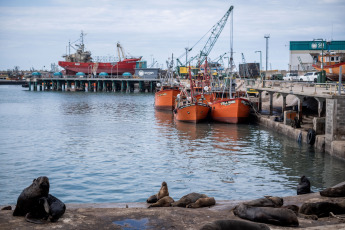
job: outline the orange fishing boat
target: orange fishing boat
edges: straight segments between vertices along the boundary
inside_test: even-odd
[[[160,110],[168,110],[172,111],[175,107],[175,103],[177,96],[180,92],[180,88],[178,84],[175,80],[173,76],[173,68],[172,61],[167,71],[167,74],[162,78],[161,79],[161,84],[162,84],[155,94],[155,109]]]
[[[204,102],[204,98],[201,93],[199,99],[196,98],[194,94],[195,94],[194,83],[192,79],[189,67],[190,89],[182,89],[177,99],[176,105],[174,111],[174,116],[177,121],[189,122],[193,123],[197,123],[206,119],[207,119],[210,109],[209,105],[208,104]]]
[[[217,100],[211,104],[211,115],[212,119],[219,122],[230,123],[243,123],[247,121],[250,113],[250,103],[247,99],[241,98],[228,98],[221,100]]]
[[[215,121],[227,123],[232,123],[236,124],[239,123],[243,123],[247,121],[249,116],[251,107],[250,102],[246,99],[238,97],[239,98],[233,98],[234,95],[236,95],[235,90],[235,84],[233,84],[231,79],[227,78],[223,87],[224,90],[213,91],[215,99],[211,104],[211,118]],[[229,92],[230,87],[226,85],[231,85],[232,89],[232,92]]]
[[[330,52],[323,55],[319,55],[317,60],[315,64],[312,65],[316,70],[321,71],[322,69],[322,62],[323,64],[323,70],[325,70],[327,78],[330,80],[335,81],[339,80],[339,77],[340,67],[342,67],[342,75],[344,78],[345,74],[345,55],[343,54],[338,54],[334,52]]]
[[[177,107],[174,111],[174,116],[177,121],[189,122],[193,123],[197,123],[206,119],[207,119],[210,109],[209,105],[206,104],[201,102],[194,101],[194,100],[190,101],[186,99],[184,99],[177,103]]]
[[[155,94],[155,109],[160,110],[168,110],[172,111],[175,107],[175,101],[177,97],[177,96],[180,92],[179,87],[177,86],[162,86],[159,91],[158,90]]]

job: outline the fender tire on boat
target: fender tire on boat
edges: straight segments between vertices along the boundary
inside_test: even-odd
[[[316,135],[315,131],[313,129],[309,129],[307,135],[307,143],[311,145],[313,145],[315,143]]]

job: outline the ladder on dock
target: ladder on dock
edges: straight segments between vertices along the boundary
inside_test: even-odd
[[[306,70],[303,63],[302,62],[301,58],[299,57],[301,56],[296,57],[298,58],[300,65],[302,68],[305,73],[306,71]]]

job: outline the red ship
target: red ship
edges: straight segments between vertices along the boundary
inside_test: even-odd
[[[115,62],[92,62],[91,51],[85,51],[85,46],[83,42],[84,33],[81,31],[81,43],[76,45],[78,48],[74,54],[64,55],[65,61],[58,61],[58,65],[65,69],[67,75],[74,75],[78,72],[82,72],[86,74],[91,74],[96,75],[102,72],[106,72],[110,75],[121,75],[126,72],[134,74],[137,61],[140,61],[142,57],[126,57],[124,53],[123,49],[119,43],[117,43],[117,47],[119,59],[119,61]],[[121,60],[120,50],[122,53],[123,60]]]

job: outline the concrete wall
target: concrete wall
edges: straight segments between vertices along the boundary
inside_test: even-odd
[[[325,136],[325,150],[331,154],[345,159],[345,101],[344,97],[338,96],[334,96],[334,98],[326,100],[326,113]]]

